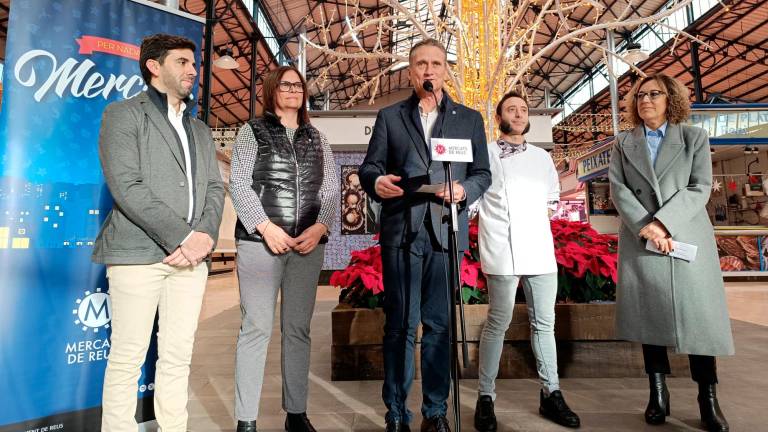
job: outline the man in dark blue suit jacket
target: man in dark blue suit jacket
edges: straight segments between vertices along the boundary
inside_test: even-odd
[[[407,408],[406,400],[414,375],[415,333],[420,320],[423,326],[421,345],[421,363],[423,398],[421,431],[449,431],[446,415],[450,385],[449,296],[446,288],[448,263],[448,225],[443,220],[449,209],[447,203],[452,199],[460,207],[458,243],[461,252],[468,247],[468,227],[466,207],[481,196],[490,185],[491,180],[483,119],[479,113],[451,100],[442,88],[447,72],[446,49],[436,40],[428,39],[415,44],[409,55],[409,76],[415,91],[410,98],[380,111],[375,124],[366,157],[359,171],[363,189],[374,199],[382,203],[380,216],[382,256],[384,275],[386,321],[384,343],[385,378],[382,395],[388,410],[386,418],[388,432],[408,431],[412,414]],[[438,137],[471,140],[473,163],[453,163],[454,197],[446,191],[431,194],[414,192],[422,184],[442,184],[445,180],[444,163],[431,161],[427,137]],[[424,91],[425,81],[432,82],[433,92]]]

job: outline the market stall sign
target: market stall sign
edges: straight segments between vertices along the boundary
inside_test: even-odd
[[[733,141],[761,144],[768,139],[768,108],[763,104],[748,104],[744,105],[729,105],[723,108],[695,107],[686,123],[706,129],[713,143],[725,144]]]
[[[604,174],[608,170],[612,148],[612,145],[607,145],[599,148],[578,160],[577,175],[579,181],[583,182]]]

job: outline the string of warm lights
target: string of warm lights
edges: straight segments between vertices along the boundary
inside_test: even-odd
[[[580,114],[572,113],[561,122],[553,127],[552,129],[570,132],[588,132],[597,133],[601,132],[613,134],[612,114]],[[628,130],[632,128],[632,124],[621,113],[619,124],[620,130]]]
[[[492,100],[498,100],[504,91],[503,82],[498,82],[494,86],[491,82],[491,60],[500,57],[502,31],[500,27],[501,20],[499,16],[499,2],[492,2],[481,0],[462,0],[461,7],[457,12],[460,20],[464,25],[462,29],[462,42],[457,47],[458,65],[460,81],[463,85],[461,91],[463,98],[463,103],[482,112],[486,110],[486,101],[490,95]],[[488,117],[488,112],[483,113]]]
[[[592,143],[581,142],[576,144],[584,147],[580,149],[573,149],[561,148],[559,147],[552,150],[550,154],[555,164],[565,160],[570,160],[579,159],[592,151],[591,147]]]

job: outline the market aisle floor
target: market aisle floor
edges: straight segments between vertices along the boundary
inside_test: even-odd
[[[230,273],[211,277],[205,299],[193,358],[190,387],[190,416],[189,427],[191,431],[234,431],[233,404],[234,382],[234,350],[240,319],[236,276]],[[764,367],[768,356],[768,283],[727,283],[727,289],[737,348],[737,356],[720,360],[718,364],[721,383],[718,389],[722,406],[734,431],[751,431],[768,430],[768,412],[765,408],[768,384],[768,370]],[[643,378],[625,379],[563,379],[562,386],[569,404],[582,417],[583,431],[679,431],[699,429],[695,384],[686,378],[669,378],[672,397],[672,417],[664,427],[650,427],[643,422],[643,412],[647,398],[647,380]],[[310,381],[309,416],[320,431],[383,431],[385,409],[380,398],[381,381],[331,382],[330,377],[330,311],[337,303],[337,291],[329,287],[320,287],[312,329],[313,346]],[[567,430],[541,419],[538,413],[538,386],[535,380],[500,380],[496,407],[502,431],[548,431]],[[258,431],[283,431],[284,414],[281,409],[280,348],[279,325],[276,325],[269,351]],[[472,418],[476,396],[476,380],[462,380],[462,430],[472,431]],[[416,381],[409,404],[416,415],[412,427],[417,431],[419,424],[420,382]]]

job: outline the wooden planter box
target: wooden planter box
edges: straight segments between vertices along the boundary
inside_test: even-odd
[[[616,340],[614,331],[615,303],[602,304],[556,304],[556,332],[559,376],[563,378],[610,377],[645,377],[640,344]],[[361,309],[340,305],[332,311],[332,380],[379,380],[384,378],[382,345],[384,322],[383,309]],[[537,378],[535,361],[530,344],[530,330],[526,305],[517,303],[513,316],[513,320],[506,334],[498,378]],[[478,366],[479,342],[487,313],[488,305],[465,305],[465,320],[470,364],[461,369],[462,378],[478,378]],[[689,376],[687,356],[670,353],[670,361],[673,376]],[[417,335],[416,360],[416,372],[418,377],[420,360]]]

